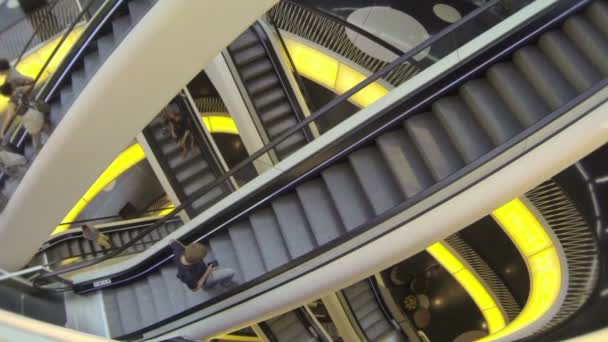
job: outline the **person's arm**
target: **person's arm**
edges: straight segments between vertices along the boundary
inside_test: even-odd
[[[197,286],[194,291],[198,291],[203,288],[204,285],[206,281],[209,276],[215,269],[216,268],[212,265],[209,265],[206,271],[197,283]]]

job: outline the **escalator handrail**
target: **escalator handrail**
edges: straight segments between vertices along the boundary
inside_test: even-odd
[[[375,35],[359,26],[352,23],[332,13],[322,9],[315,7],[311,5],[303,4],[293,0],[282,0],[293,5],[312,12],[320,16],[336,22],[341,25],[352,31],[365,37],[365,38],[386,49],[398,56],[402,55],[406,52]]]
[[[65,291],[73,289],[73,283],[66,288],[49,289],[37,286],[38,281],[58,276],[95,265],[115,257],[167,221],[189,206],[200,197],[216,187],[221,185],[245,167],[254,163],[257,159],[266,154],[287,138],[321,117],[338,105],[348,100],[353,95],[384,76],[404,62],[415,56],[438,40],[457,29],[488,9],[493,7],[503,0],[491,0],[463,17],[461,20],[445,28],[416,47],[401,56],[339,96],[330,101],[316,112],[284,132],[271,142],[255,152],[217,179],[197,191],[173,210],[156,223],[144,230],[121,248],[100,258],[82,262],[57,270],[52,271],[39,276],[34,281],[34,285],[42,290]]]

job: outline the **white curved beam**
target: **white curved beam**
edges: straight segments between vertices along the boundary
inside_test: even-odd
[[[174,0],[158,2],[134,28],[92,78],[65,116],[33,164],[0,217],[0,267],[13,271],[24,265],[39,246],[46,240],[53,229],[110,162],[183,87],[225,46],[278,0],[237,1],[207,1]]]

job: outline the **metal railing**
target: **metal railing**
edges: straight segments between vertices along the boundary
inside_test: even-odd
[[[372,75],[347,91],[332,100],[315,112],[277,137],[271,142],[255,152],[214,181],[194,193],[168,214],[154,224],[142,231],[129,242],[119,249],[100,258],[79,263],[41,275],[33,282],[38,288],[50,291],[61,291],[72,290],[73,284],[68,280],[61,277],[61,275],[92,266],[113,258],[117,256],[153,231],[158,227],[174,217],[187,208],[194,202],[215,188],[225,186],[239,171],[257,162],[259,158],[265,156],[278,145],[293,135],[305,129],[310,125],[321,118],[337,106],[347,101],[354,95],[371,84],[387,76],[403,65],[410,65],[412,59],[422,51],[439,42],[452,41],[456,38],[452,35],[457,35],[457,42],[463,42],[463,34],[460,30],[464,28],[479,16],[498,6],[502,8],[503,0],[492,0],[463,17],[460,21],[453,24],[383,67]],[[197,241],[205,239],[237,218],[239,216],[228,218],[227,222],[217,227],[213,227],[200,236]],[[43,288],[42,282],[49,281],[53,279],[68,285],[64,287]],[[467,31],[466,41],[470,41],[486,29],[488,27],[480,27],[480,31],[474,32]],[[109,282],[113,285],[118,284],[122,281]],[[165,258],[164,261],[155,264],[160,264],[169,258]]]
[[[22,18],[5,29],[0,34],[0,58],[19,61],[25,53],[35,45],[42,43],[52,38],[60,33],[73,22],[80,12],[78,0],[55,0],[29,14],[27,14]],[[87,19],[86,16],[83,21]]]

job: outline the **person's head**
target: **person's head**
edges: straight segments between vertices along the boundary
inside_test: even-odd
[[[88,231],[92,228],[87,224],[85,224],[82,226],[82,230],[84,231]]]
[[[186,262],[190,264],[194,264],[202,262],[204,258],[208,252],[208,248],[202,244],[198,243],[193,243],[186,246],[184,252],[184,258]]]
[[[1,75],[9,71],[10,69],[10,64],[7,59],[0,59],[0,75]]]
[[[1,86],[0,87],[0,94],[2,94],[4,96],[8,97],[12,96],[14,92],[14,88],[10,83],[6,82]]]

